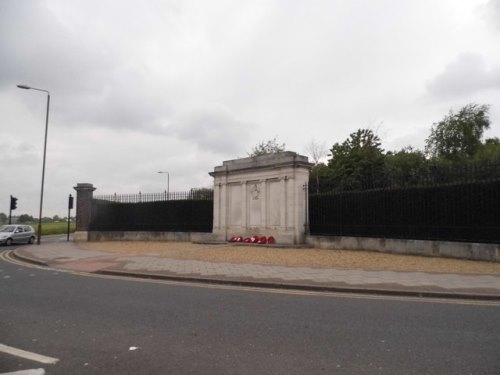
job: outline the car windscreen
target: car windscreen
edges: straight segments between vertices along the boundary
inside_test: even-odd
[[[0,232],[13,232],[15,228],[15,226],[4,226],[0,227]]]

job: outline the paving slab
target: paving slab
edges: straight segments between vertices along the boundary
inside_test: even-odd
[[[411,295],[433,295],[441,297],[500,299],[500,275],[479,275],[444,273],[389,271],[284,266],[175,259],[150,255],[128,255],[83,249],[73,242],[63,242],[20,247],[15,250],[15,255],[20,258],[60,269],[87,272],[126,275],[136,277],[160,278],[191,281],[228,283],[233,284],[305,289],[359,291]]]

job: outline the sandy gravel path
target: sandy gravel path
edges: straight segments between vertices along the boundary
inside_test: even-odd
[[[416,271],[427,272],[494,275],[500,275],[500,263],[440,258],[418,256],[387,254],[374,252],[360,251],[313,249],[273,248],[254,246],[209,245],[195,244],[187,242],[154,242],[132,241],[107,241],[105,242],[93,242],[79,243],[80,248],[130,255],[149,255],[176,259],[209,261],[214,262],[242,263],[329,268],[352,268],[370,270]]]

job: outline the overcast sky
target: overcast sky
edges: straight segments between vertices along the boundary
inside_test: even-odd
[[[210,187],[213,182],[208,173],[225,160],[246,156],[256,143],[276,137],[289,150],[304,154],[312,138],[330,147],[360,127],[376,129],[386,150],[397,150],[409,144],[421,149],[433,123],[442,119],[451,108],[458,109],[467,103],[490,104],[491,127],[486,137],[500,136],[500,0],[261,0],[115,0],[0,0],[0,212],[9,212],[9,194],[19,198],[17,214],[38,215],[46,104],[44,92],[17,89],[19,83],[51,91],[44,210],[45,215],[67,215],[67,197],[78,182],[94,183],[98,193],[164,192],[168,176],[156,173],[160,170],[170,172],[170,191],[183,191],[195,187]]]

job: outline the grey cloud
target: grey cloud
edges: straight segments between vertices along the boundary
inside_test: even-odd
[[[160,118],[170,115],[170,106],[156,88],[148,85],[146,80],[141,77],[139,73],[131,71],[124,71],[111,75],[105,82],[101,82],[101,86],[91,93],[79,92],[65,98],[60,98],[59,108],[65,122],[74,123],[81,123],[115,129],[135,130],[150,133],[158,133],[163,131],[159,125]]]
[[[51,92],[51,119],[66,126],[76,126],[81,124],[118,129],[137,130],[156,134],[161,132],[160,119],[170,115],[169,95],[161,81],[157,81],[142,60],[128,57],[127,52],[133,53],[135,44],[131,42],[130,51],[119,49],[127,44],[127,37],[109,40],[101,37],[98,31],[85,29],[84,24],[73,25],[67,20],[62,21],[45,2],[27,0],[25,1],[0,1],[0,44],[2,51],[2,63],[0,67],[0,90],[14,90],[16,84],[25,84],[46,89]]]
[[[496,66],[489,68],[482,57],[476,54],[462,54],[456,60],[445,67],[444,71],[427,84],[427,91],[434,97],[443,99],[454,98],[460,98],[465,96],[469,96],[480,91],[491,89],[500,89],[500,66]]]
[[[35,86],[63,90],[75,90],[75,85],[84,88],[88,88],[89,84],[106,76],[106,72],[112,64],[113,59],[106,49],[101,46],[94,40],[75,35],[64,27],[41,1],[0,1],[0,45],[2,49],[2,63],[0,67],[0,86],[10,86],[17,83],[24,83]]]
[[[497,29],[500,30],[500,0],[492,0],[486,5],[487,15],[488,17]]]
[[[234,155],[241,154],[247,145],[250,129],[255,129],[255,125],[249,124],[236,119],[233,115],[224,110],[215,108],[213,109],[204,109],[194,111],[179,117],[173,124],[168,126],[169,131],[182,140],[192,142],[198,145],[200,149],[221,154]]]
[[[6,140],[0,140],[0,150],[3,150],[0,154],[0,164],[5,165],[13,165],[18,168],[24,166],[30,166],[34,163],[38,161],[39,156],[36,147],[30,143],[26,142],[18,142],[12,139]],[[0,138],[4,138],[1,134]]]
[[[8,1],[0,2],[0,46],[2,46],[2,63],[0,67],[0,89],[10,90],[20,83],[49,90],[51,94],[51,116],[67,126],[83,123],[103,127],[137,129],[153,132],[158,131],[151,124],[164,112],[166,107],[149,79],[147,70],[136,62],[131,66],[129,61],[119,57],[119,53],[90,33],[83,38],[65,25],[40,1]]]

